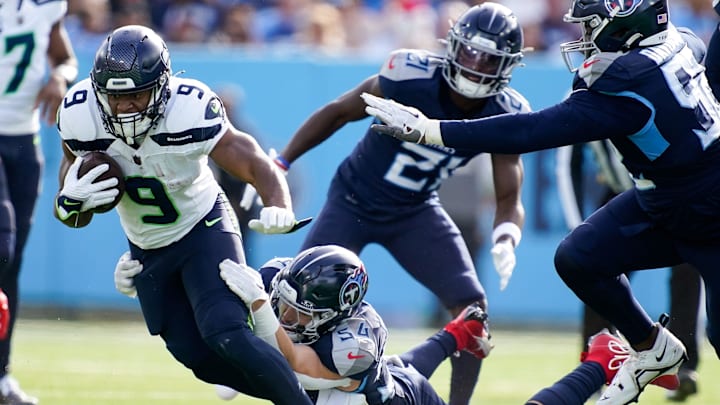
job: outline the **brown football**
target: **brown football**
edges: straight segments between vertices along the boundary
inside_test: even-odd
[[[104,163],[109,163],[109,169],[97,178],[94,182],[99,182],[114,177],[118,179],[118,183],[115,187],[120,191],[112,202],[95,208],[89,211],[96,213],[104,213],[113,209],[119,202],[124,194],[125,188],[124,175],[122,169],[115,159],[103,152],[94,151],[83,156],[81,164],[78,170],[78,178],[84,175],[93,168]]]

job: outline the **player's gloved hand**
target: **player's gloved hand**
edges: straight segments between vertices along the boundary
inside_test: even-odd
[[[249,228],[257,232],[268,234],[275,234],[286,233],[292,230],[296,223],[297,222],[293,211],[286,208],[272,206],[270,207],[264,207],[260,212],[260,218],[250,220],[248,224]]]
[[[4,340],[7,336],[9,329],[11,321],[8,299],[5,293],[0,288],[0,340]]]
[[[102,164],[93,168],[80,178],[78,178],[78,172],[83,159],[78,156],[70,166],[64,180],[64,185],[57,198],[57,202],[56,206],[61,217],[65,218],[75,211],[80,212],[84,212],[105,204],[111,203],[120,191],[115,187],[118,183],[117,178],[111,178],[100,181],[96,183],[94,181],[101,175],[110,169],[108,164]]]
[[[244,210],[248,211],[256,204],[260,206],[264,206],[261,198],[258,194],[256,189],[252,185],[248,183],[243,193],[239,206]],[[275,164],[285,176],[287,176],[290,164],[285,159],[280,156],[274,148],[270,148],[267,155],[272,159]]]
[[[134,282],[134,277],[143,270],[143,265],[137,260],[132,259],[129,251],[127,251],[121,255],[116,265],[114,273],[114,281],[116,290],[125,295],[131,298],[135,298],[137,294],[136,288]]]
[[[268,295],[264,288],[262,278],[259,272],[249,266],[235,262],[229,259],[225,259],[219,264],[220,274],[221,277],[232,291],[250,308],[255,301],[269,299]]]
[[[504,290],[508,284],[516,264],[516,258],[512,242],[508,240],[504,240],[496,243],[491,250],[492,257],[494,266],[500,278],[500,291]]]
[[[422,144],[432,144],[443,145],[442,139],[440,133],[439,121],[428,119],[425,115],[415,108],[403,105],[391,100],[378,97],[364,92],[361,96],[368,106],[364,109],[368,114],[377,118],[387,125],[382,125],[376,124],[372,125],[372,129],[379,133],[389,135],[404,141]]]

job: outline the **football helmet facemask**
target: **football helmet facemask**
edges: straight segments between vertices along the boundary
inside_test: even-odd
[[[515,15],[510,9],[502,5],[490,2],[471,7],[454,24],[448,32],[446,42],[445,66],[443,68],[443,75],[449,85],[453,90],[467,98],[482,98],[492,96],[502,91],[509,83],[513,69],[520,64],[523,57],[523,33]]]
[[[668,11],[667,0],[574,0],[563,21],[582,25],[583,38],[561,44],[561,52],[570,71],[575,72],[577,68],[572,60],[572,54],[576,52],[582,53],[585,59],[599,52],[624,52],[634,48],[656,45],[664,42],[667,36],[668,22]]]
[[[310,248],[299,253],[289,265],[279,272],[272,282],[270,299],[281,325],[295,343],[311,344],[324,334],[334,329],[342,320],[354,315],[361,304],[368,287],[368,276],[362,261],[352,252],[342,247],[334,245],[327,245]]]
[[[111,33],[97,51],[90,76],[105,128],[113,135],[132,145],[139,143],[142,138],[157,122],[164,113],[167,102],[170,96],[169,81],[171,70],[168,48],[160,36],[150,29],[142,26],[131,25],[118,28]],[[137,93],[150,90],[150,100],[145,110],[135,113],[114,114],[110,107],[109,96],[113,95]]]

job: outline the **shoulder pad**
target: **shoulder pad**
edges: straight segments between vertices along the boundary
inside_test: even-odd
[[[430,78],[434,75],[435,71],[444,64],[444,58],[425,50],[409,49],[400,49],[392,52],[386,62],[383,64],[379,74],[388,79],[395,81]]]
[[[680,34],[690,50],[692,51],[694,57],[698,63],[703,63],[707,52],[707,47],[703,41],[694,33],[688,28],[682,27],[678,27],[677,29]]]
[[[28,2],[35,5],[35,10],[32,11],[34,19],[35,18],[41,17],[37,14],[41,15],[48,20],[45,21],[51,21],[54,23],[58,21],[65,16],[68,6],[67,1],[46,1],[42,2],[34,1],[35,2]]]
[[[370,368],[376,361],[379,356],[377,346],[372,338],[358,335],[354,332],[360,329],[361,324],[365,320],[354,318],[350,318],[343,321],[333,332],[333,349],[332,358],[339,375],[344,376],[351,376],[362,372]]]
[[[495,96],[495,99],[500,106],[505,112],[512,113],[524,113],[532,111],[528,100],[521,94],[517,91],[507,86],[502,92]]]
[[[98,139],[105,139],[114,140],[115,138],[104,130],[104,127],[98,110],[97,103],[90,79],[86,78],[72,86],[67,92],[58,110],[58,120],[57,127],[62,139],[65,140],[75,140],[83,142],[92,141]]]
[[[219,97],[206,85],[198,80],[183,78],[171,77],[170,84],[172,93],[167,107],[165,123],[168,131],[173,133],[183,131],[189,128],[201,128],[219,124],[227,126],[227,120],[224,107]]]

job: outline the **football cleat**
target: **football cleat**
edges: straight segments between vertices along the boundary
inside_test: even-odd
[[[478,302],[469,305],[454,319],[446,325],[444,329],[455,337],[458,351],[464,350],[472,354],[479,359],[486,358],[494,347],[490,341],[490,336],[487,323],[488,316]]]
[[[674,402],[684,402],[689,396],[697,394],[698,390],[697,385],[698,373],[694,370],[685,368],[681,368],[678,374],[679,382],[677,387],[667,393],[667,400]]]
[[[661,376],[677,374],[680,366],[687,358],[685,348],[681,341],[661,325],[657,323],[658,333],[653,346],[649,349],[638,352],[629,347],[630,355],[620,368],[607,389],[603,392],[596,405],[624,405],[637,401],[640,394],[649,383]]]
[[[596,362],[602,366],[606,377],[606,384],[610,384],[613,379],[622,365],[630,356],[630,352],[629,345],[615,335],[610,333],[606,328],[591,337],[588,342],[588,347],[587,351],[581,353],[581,362]],[[659,386],[670,390],[677,389],[679,383],[678,376],[674,374],[667,374],[659,377],[653,380],[650,384]]]
[[[229,401],[235,398],[239,393],[239,392],[230,387],[222,385],[216,384],[214,386],[216,394],[221,400]]]
[[[13,377],[6,375],[0,381],[0,405],[38,405],[38,399],[30,396],[23,392],[18,383]]]

